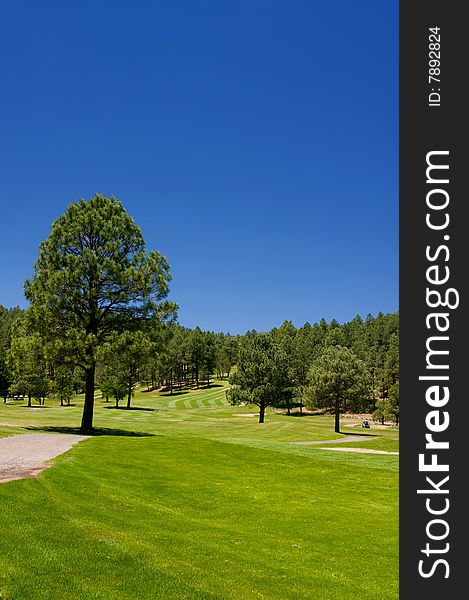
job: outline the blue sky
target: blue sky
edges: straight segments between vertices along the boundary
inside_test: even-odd
[[[79,2],[3,0],[0,4],[0,196],[2,223],[0,304],[26,306],[22,291],[23,280],[31,275],[39,242],[47,237],[51,222],[74,200],[100,193],[117,196],[142,229],[148,248],[162,251],[172,266],[171,298],[179,303],[181,324],[236,333],[250,329],[265,330],[291,319],[297,326],[322,319],[344,322],[357,315],[398,310],[398,1],[280,0],[121,1]]]

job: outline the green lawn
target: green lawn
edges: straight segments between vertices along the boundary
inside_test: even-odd
[[[267,413],[265,425],[259,425],[256,418],[239,416],[256,408],[227,406],[222,386],[172,396],[139,391],[133,405],[143,410],[116,410],[97,399],[95,423],[99,433],[62,456],[39,478],[0,484],[0,596],[1,600],[158,599],[229,599],[398,600],[398,456],[332,452],[312,446],[295,446],[287,442],[334,439],[332,416],[289,416]],[[59,431],[80,426],[81,400],[73,407],[59,407],[48,401],[48,407],[28,409],[18,402],[0,406],[0,435],[55,429]],[[366,433],[362,441],[345,446],[397,450],[397,430],[365,430],[350,426],[345,433]]]

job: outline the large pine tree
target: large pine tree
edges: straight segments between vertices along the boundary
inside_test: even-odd
[[[30,301],[36,327],[46,336],[60,346],[61,351],[85,369],[85,401],[81,426],[83,430],[92,430],[95,385],[96,351],[104,342],[111,332],[137,328],[148,319],[166,317],[176,306],[162,300],[167,296],[170,271],[168,263],[162,255],[154,251],[147,253],[141,231],[118,200],[98,194],[88,201],[82,200],[70,204],[64,214],[54,221],[48,239],[41,243],[33,278],[25,284],[26,296]]]

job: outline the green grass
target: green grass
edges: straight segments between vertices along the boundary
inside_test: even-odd
[[[268,412],[265,425],[259,425],[256,418],[237,415],[256,411],[253,407],[231,407],[226,404],[223,386],[176,395],[137,392],[134,406],[153,410],[114,410],[98,399],[94,422],[100,433],[55,460],[54,465],[39,478],[0,484],[0,596],[1,600],[176,599],[230,599],[395,600],[398,596],[398,458],[393,456],[323,451],[313,446],[295,446],[286,442],[334,439],[332,417],[320,415],[299,417]],[[54,429],[58,431],[80,426],[81,399],[76,406],[27,409],[18,402],[0,407],[0,435]],[[397,449],[396,430],[366,430],[370,437],[346,446]],[[365,433],[356,427],[344,428],[345,433]]]

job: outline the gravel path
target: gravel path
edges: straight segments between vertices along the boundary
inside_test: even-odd
[[[64,434],[39,434],[24,434],[0,438],[0,483],[33,476],[48,468],[48,461],[70,449],[73,445],[89,437],[80,435]]]
[[[302,445],[312,445],[333,444],[337,444],[351,442],[368,441],[375,438],[375,436],[369,435],[371,436],[350,435],[342,438],[334,439],[330,440],[314,441],[287,442],[291,444]],[[365,438],[369,438],[366,441]]]

